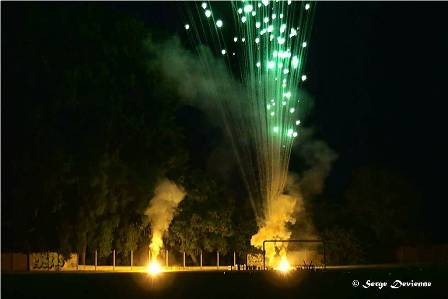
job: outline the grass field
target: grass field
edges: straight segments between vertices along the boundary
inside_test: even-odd
[[[163,273],[153,278],[144,273],[42,273],[2,274],[1,278],[2,298],[127,298],[131,299],[142,298],[268,298],[276,299],[281,298],[448,298],[448,276],[444,268],[415,268],[367,269],[336,269],[319,272],[298,271],[289,273],[285,275],[275,272],[177,272]],[[403,281],[431,281],[431,287],[422,288],[414,287],[402,287],[398,289],[391,289],[390,284],[397,279]],[[363,288],[367,280],[374,281],[387,282],[388,286],[381,288],[375,287]],[[360,285],[356,287],[351,286],[354,280],[358,280]]]

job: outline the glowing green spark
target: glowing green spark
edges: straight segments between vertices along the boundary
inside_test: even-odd
[[[291,28],[291,32],[289,36],[290,38],[297,35],[297,31],[293,28]]]
[[[297,68],[299,63],[299,60],[297,56],[293,56],[292,59],[292,63],[291,61],[293,68]]]
[[[280,33],[281,33],[285,32],[287,25],[286,24],[282,24],[280,28]]]
[[[244,7],[244,11],[245,13],[249,13],[253,10],[253,6],[249,4]]]
[[[289,91],[285,93],[284,92],[283,97],[285,97],[289,99],[291,96],[291,92]]]
[[[216,26],[219,28],[220,28],[224,25],[223,24],[222,20],[218,19],[216,22]]]

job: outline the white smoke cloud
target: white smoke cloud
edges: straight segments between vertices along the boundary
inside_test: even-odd
[[[290,226],[296,223],[296,212],[297,206],[301,204],[302,198],[299,187],[296,180],[292,179],[296,176],[290,172],[285,192],[285,193],[269,201],[267,208],[267,212],[264,221],[258,232],[251,238],[251,245],[261,249],[265,240],[287,240],[291,238],[292,233],[290,229]],[[266,243],[266,257],[267,265],[272,266],[279,264],[281,257],[286,257],[287,243]]]
[[[151,224],[152,237],[150,245],[152,259],[156,259],[159,254],[160,250],[163,246],[163,236],[167,231],[172,220],[177,207],[184,198],[186,194],[183,189],[167,179],[163,179],[156,187],[154,196],[149,203],[149,206],[145,212],[149,219]]]
[[[268,240],[288,240],[291,236],[291,232],[287,225],[294,224],[296,219],[293,214],[297,199],[288,195],[280,195],[280,196],[272,200],[270,204],[273,211],[267,215],[263,224],[255,235],[251,239],[251,245],[262,249],[263,241]],[[269,265],[279,264],[277,260],[281,257],[286,255],[286,248],[285,244],[279,244],[276,246],[272,243],[266,243],[266,258]]]
[[[266,218],[259,230],[251,239],[251,244],[257,248],[262,249],[263,241],[279,239],[286,240],[293,238],[304,239],[319,239],[311,218],[306,209],[305,201],[322,192],[324,188],[326,179],[331,169],[331,165],[337,157],[336,153],[324,142],[320,140],[313,140],[310,132],[300,144],[300,154],[308,167],[300,176],[291,172],[288,174],[288,178],[284,193],[272,200],[267,208]],[[266,262],[269,267],[276,267],[280,262],[281,258],[287,256],[288,243],[266,243]]]
[[[234,79],[234,78],[227,68],[223,60],[215,57],[208,47],[199,47],[198,51],[201,55],[196,55],[185,49],[177,37],[173,37],[163,42],[155,42],[149,38],[146,43],[151,52],[155,55],[154,59],[150,62],[150,67],[154,69],[161,74],[163,78],[182,98],[185,103],[198,107],[206,112],[215,125],[223,126],[223,113],[225,113],[227,118],[238,119],[237,123],[247,119],[252,110],[241,108],[247,104],[247,93],[241,83]],[[222,110],[225,106],[225,112]]]

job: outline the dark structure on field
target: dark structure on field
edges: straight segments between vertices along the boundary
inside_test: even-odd
[[[321,243],[323,247],[323,266],[325,269],[326,265],[326,261],[325,242],[322,240],[316,239],[312,240],[300,239],[293,239],[291,240],[264,240],[263,243],[263,270],[266,270],[266,255],[265,244],[268,243]]]

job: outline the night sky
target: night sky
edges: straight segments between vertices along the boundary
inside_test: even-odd
[[[304,125],[314,128],[316,136],[326,142],[337,152],[338,156],[327,182],[325,193],[331,195],[343,191],[349,182],[353,168],[369,165],[384,166],[409,178],[421,193],[425,201],[425,209],[422,213],[429,230],[434,232],[433,239],[445,238],[442,220],[448,206],[445,193],[445,181],[447,168],[445,138],[446,134],[445,111],[447,72],[448,35],[446,23],[446,14],[448,7],[446,3],[402,3],[320,2],[317,6],[309,52],[307,71],[309,79],[306,87],[315,100],[314,107]],[[186,19],[182,12],[183,4],[158,2],[150,5],[143,3],[111,3],[112,8],[125,12],[145,22],[148,26],[157,27],[163,31],[184,36],[183,25]],[[293,157],[290,167],[293,171],[297,166]]]
[[[309,57],[310,91],[317,100],[312,121],[327,142],[338,152],[339,156],[329,180],[329,188],[341,187],[353,167],[365,164],[385,165],[410,177],[423,193],[428,221],[436,229],[435,234],[443,234],[442,218],[447,206],[444,189],[446,174],[445,124],[444,119],[447,77],[446,73],[448,46],[446,20],[446,3],[435,4],[413,3],[320,3],[317,10]]]

